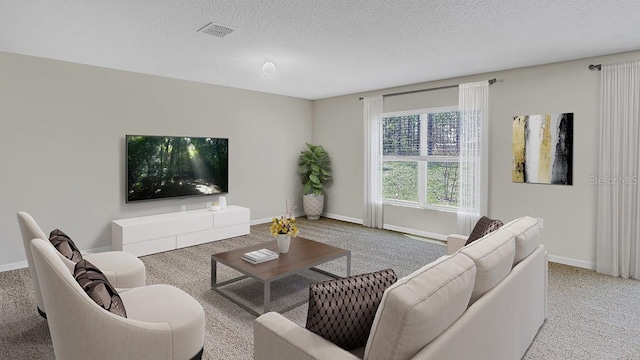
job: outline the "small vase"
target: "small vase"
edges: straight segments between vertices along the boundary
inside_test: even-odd
[[[285,234],[278,234],[277,238],[277,242],[278,248],[280,253],[287,253],[289,250],[291,238],[291,235]]]

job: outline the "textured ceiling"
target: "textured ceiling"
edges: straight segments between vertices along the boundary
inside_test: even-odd
[[[272,1],[260,0],[110,0],[1,0],[0,5],[0,51],[30,55],[104,67],[311,99],[316,99],[401,85],[640,49],[640,31],[637,26],[640,13],[640,0],[450,0],[312,0],[293,0]],[[211,22],[234,28],[234,32],[222,39],[196,31]],[[265,58],[273,58],[278,71],[270,78],[261,73],[261,66]]]

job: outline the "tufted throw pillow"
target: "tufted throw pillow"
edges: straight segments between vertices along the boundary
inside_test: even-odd
[[[309,294],[309,305],[306,325],[307,329],[334,343],[344,349],[348,350],[365,346],[379,305],[385,290],[397,281],[397,276],[391,268],[377,272],[352,276],[350,277],[311,284]]]
[[[69,236],[60,230],[56,229],[50,233],[49,240],[53,245],[63,256],[72,261],[76,263],[83,259],[83,258],[79,250]]]
[[[467,240],[465,246],[478,239],[479,239],[503,226],[503,222],[500,220],[494,220],[489,218],[483,215],[478,221],[475,226]]]
[[[87,260],[81,260],[75,265],[74,274],[75,279],[92,300],[93,300],[101,307],[110,312],[123,317],[127,317],[123,302],[116,290],[112,286],[104,274],[96,267]]]

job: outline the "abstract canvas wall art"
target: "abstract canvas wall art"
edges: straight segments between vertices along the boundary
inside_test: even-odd
[[[513,129],[513,143],[512,147],[513,155],[512,182],[572,185],[573,135],[573,113],[563,113],[561,114],[523,115],[514,117],[512,125]]]

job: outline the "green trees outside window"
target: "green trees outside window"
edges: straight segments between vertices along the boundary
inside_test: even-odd
[[[382,172],[382,196],[385,201],[418,205],[424,207],[453,208],[458,206],[458,194],[459,118],[459,112],[454,108],[441,108],[439,109],[426,109],[407,112],[385,114],[382,120],[382,145],[383,159],[381,164]]]

